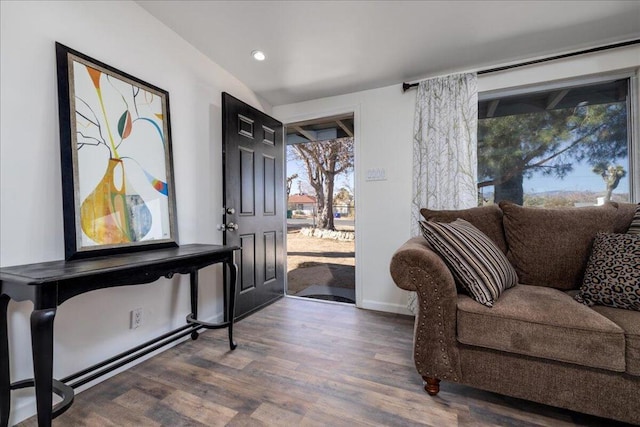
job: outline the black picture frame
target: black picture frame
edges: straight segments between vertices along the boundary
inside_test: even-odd
[[[178,238],[168,92],[61,44],[56,42],[60,144],[65,248],[65,260],[178,246]]]

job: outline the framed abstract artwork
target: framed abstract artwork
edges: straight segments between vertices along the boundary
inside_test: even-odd
[[[65,259],[71,259],[156,248],[177,246],[176,208],[173,175],[168,92],[60,44],[56,44],[60,131],[65,247]]]

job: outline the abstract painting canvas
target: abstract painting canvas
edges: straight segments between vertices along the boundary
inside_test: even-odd
[[[176,214],[172,166],[168,92],[161,89],[60,44],[56,43],[57,62],[65,242],[65,258],[70,259],[162,247],[177,246]]]

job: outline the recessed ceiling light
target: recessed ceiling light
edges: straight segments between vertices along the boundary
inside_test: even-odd
[[[262,61],[266,59],[266,55],[262,51],[258,50],[254,50],[251,54],[254,59],[258,61]]]

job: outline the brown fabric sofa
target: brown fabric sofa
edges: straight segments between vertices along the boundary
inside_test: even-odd
[[[588,307],[575,301],[573,297],[580,286],[596,232],[624,233],[632,220],[636,204],[611,204],[601,207],[554,209],[526,208],[506,203],[500,205],[457,211],[421,211],[426,220],[449,223],[458,217],[470,222],[490,237],[505,254],[518,273],[519,285],[504,291],[492,308],[483,306],[458,290],[452,274],[445,263],[423,237],[412,238],[397,250],[391,261],[391,275],[399,288],[417,292],[418,302],[414,341],[414,359],[417,370],[426,382],[425,389],[431,396],[438,393],[440,380],[455,382],[507,395],[626,422],[640,424],[640,312],[599,306]]]

